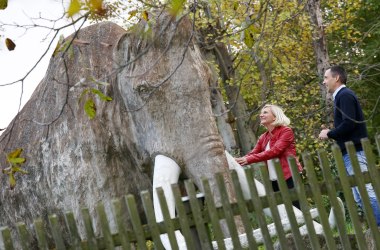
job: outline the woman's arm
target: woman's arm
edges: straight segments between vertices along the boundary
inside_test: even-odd
[[[266,134],[262,134],[259,138],[259,139],[252,151],[249,152],[249,153],[242,157],[236,158],[234,159],[242,166],[246,165],[248,164],[247,160],[247,156],[252,155],[254,155],[263,151],[264,150],[262,144],[263,144],[264,136]]]
[[[272,145],[271,146],[269,150],[265,150],[261,152],[252,154],[251,153],[246,156],[247,165],[248,164],[265,161],[270,159],[277,158],[293,143],[294,143],[294,135],[292,129],[288,127],[285,127],[280,133],[278,138],[276,142]]]

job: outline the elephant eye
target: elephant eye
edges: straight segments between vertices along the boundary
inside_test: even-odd
[[[145,81],[144,81],[134,88],[134,89],[137,93],[143,97],[146,96],[148,96],[154,91],[155,87],[149,83]]]

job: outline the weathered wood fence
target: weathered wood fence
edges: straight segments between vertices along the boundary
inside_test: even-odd
[[[275,242],[283,249],[289,249],[289,239],[286,234],[291,232],[294,245],[297,249],[305,249],[306,239],[311,249],[367,249],[368,246],[364,235],[363,228],[351,191],[351,186],[358,186],[364,205],[364,211],[372,211],[365,187],[365,183],[372,183],[377,196],[380,197],[380,179],[379,168],[376,164],[379,157],[373,153],[373,148],[368,140],[361,141],[368,161],[368,172],[362,173],[355,155],[353,144],[347,143],[348,152],[353,162],[355,176],[347,176],[342,157],[338,148],[333,145],[332,150],[335,161],[332,165],[329,161],[325,150],[318,151],[319,165],[323,174],[323,180],[318,180],[312,158],[308,153],[302,155],[308,179],[307,183],[303,184],[294,162],[290,161],[296,188],[288,191],[284,179],[279,179],[280,192],[273,193],[266,170],[262,172],[267,196],[259,197],[253,178],[253,170],[249,168],[245,170],[252,199],[245,200],[235,171],[231,172],[237,200],[230,203],[221,174],[215,175],[222,198],[222,205],[215,205],[208,181],[203,179],[204,194],[200,197],[191,180],[185,182],[185,187],[188,195],[187,200],[182,197],[178,185],[172,185],[176,203],[177,217],[171,219],[165,200],[163,190],[157,189],[164,216],[164,222],[156,223],[151,195],[148,191],[140,192],[146,219],[140,218],[135,199],[132,195],[127,195],[121,199],[112,200],[114,215],[107,215],[103,204],[99,204],[96,211],[101,227],[101,232],[94,235],[93,220],[85,207],[81,212],[81,218],[75,218],[72,212],[67,213],[61,218],[56,215],[50,215],[46,223],[41,219],[36,219],[32,225],[17,224],[17,232],[12,234],[10,229],[6,227],[1,228],[2,243],[4,249],[31,249],[30,242],[37,238],[35,249],[113,249],[119,246],[123,249],[164,249],[160,239],[160,234],[167,233],[173,250],[178,248],[174,231],[181,230],[188,249],[255,249],[259,248],[274,249]],[[380,249],[380,234],[372,212],[367,212],[365,216],[365,221],[372,233],[371,239],[374,249]],[[306,237],[301,235],[299,229],[299,221],[295,218],[292,207],[292,200],[299,200],[308,234]],[[348,235],[345,216],[341,211],[337,196],[337,191],[343,191],[346,206],[354,234]],[[317,221],[322,225],[324,233],[318,236],[313,227],[313,216],[310,211],[310,198],[314,202],[318,216]],[[337,222],[337,230],[331,229],[328,220],[325,201],[322,197],[327,197],[333,209]],[[284,203],[288,216],[288,222],[283,222],[278,213],[276,205]],[[239,235],[233,216],[240,216],[246,234]],[[224,238],[220,224],[220,219],[224,219],[230,233],[230,238]],[[118,232],[112,232],[108,219],[113,216]],[[121,218],[128,213],[132,226],[128,228]],[[80,236],[78,224],[80,220],[84,226],[85,236]],[[335,165],[339,178],[334,178],[330,166]],[[273,218],[266,217],[263,211],[268,206]],[[62,223],[66,225],[69,239],[64,238]],[[380,152],[380,135],[376,139],[377,151]],[[323,237],[323,244],[319,239]],[[286,228],[285,223],[291,226]]]

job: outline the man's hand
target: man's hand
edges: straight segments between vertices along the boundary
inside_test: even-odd
[[[239,158],[235,158],[236,161],[242,166],[249,164],[248,163],[246,158],[245,157],[241,157]]]
[[[329,136],[328,138],[327,133],[331,130],[329,129],[322,129],[319,135],[319,139],[324,140],[329,139]]]

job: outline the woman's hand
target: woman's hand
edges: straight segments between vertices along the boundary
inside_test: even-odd
[[[238,158],[234,158],[237,162],[238,163],[242,166],[249,164],[248,163],[246,157],[242,157]]]

